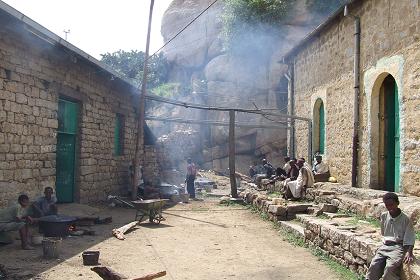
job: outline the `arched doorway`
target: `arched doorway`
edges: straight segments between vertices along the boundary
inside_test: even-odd
[[[379,142],[378,157],[379,161],[378,168],[378,182],[380,187],[384,190],[398,192],[399,190],[400,164],[399,114],[398,88],[394,78],[392,75],[387,75],[383,81],[379,93]]]
[[[325,119],[324,104],[321,98],[318,98],[315,103],[314,105],[313,114],[313,150],[315,153],[318,152],[321,154],[325,154]]]

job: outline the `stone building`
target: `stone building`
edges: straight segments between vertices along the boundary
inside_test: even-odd
[[[104,199],[108,193],[115,193],[128,185],[128,167],[134,155],[135,146],[136,116],[134,104],[137,104],[136,88],[103,64],[12,8],[0,1],[0,206],[4,206],[11,201],[16,199],[18,194],[26,193],[31,197],[42,194],[43,188],[47,186],[55,186],[59,200],[63,202],[86,202]]]
[[[285,55],[283,62],[287,64],[293,77],[289,92],[290,109],[294,114],[312,119],[312,143],[308,143],[308,126],[297,121],[294,142],[289,148],[294,149],[296,156],[307,155],[308,147],[312,147],[313,153],[320,152],[330,165],[332,173],[339,181],[345,183],[355,182],[354,186],[402,192],[420,196],[420,149],[419,145],[420,71],[420,12],[419,1],[407,0],[394,1],[388,0],[353,0],[347,7],[345,16],[343,7],[328,19]],[[354,22],[360,19],[360,55],[355,54],[357,34]],[[355,91],[354,73],[359,73],[360,81],[360,91],[358,99],[354,99]],[[359,57],[360,61],[359,70],[354,72],[354,61]],[[355,148],[355,161],[357,168],[352,168],[353,148]],[[358,141],[358,145],[353,145],[353,134]],[[353,133],[355,119],[357,133]],[[359,113],[358,123],[354,112]]]

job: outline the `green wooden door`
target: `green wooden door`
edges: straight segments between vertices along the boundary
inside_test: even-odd
[[[399,116],[399,108],[398,93],[398,89],[397,85],[394,80],[394,117],[395,115],[394,122],[394,128],[395,126],[394,135],[394,147],[395,152],[394,156],[395,160],[394,165],[394,187],[395,185],[394,191],[399,193],[400,189],[400,148],[399,121],[400,123]]]
[[[58,109],[58,126],[57,141],[56,164],[56,188],[57,198],[59,202],[73,202],[75,177],[75,165],[76,141],[78,126],[77,122],[78,118],[78,104],[66,100],[60,99]]]
[[[385,98],[385,189],[388,191],[399,191],[399,175],[400,155],[399,132],[399,122],[398,89],[392,76],[388,76],[384,82],[385,84],[385,92],[384,90]]]
[[[324,154],[325,148],[325,121],[324,108],[323,103],[321,103],[319,111],[319,152],[322,154]]]

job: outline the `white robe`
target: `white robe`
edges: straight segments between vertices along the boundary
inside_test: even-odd
[[[315,164],[313,170],[315,175],[316,174],[324,174],[328,172],[329,172],[329,168],[328,165],[323,162],[320,162]]]
[[[308,187],[312,187],[314,183],[314,178],[311,169],[307,166],[304,165],[299,171],[299,174],[296,180],[294,181],[287,182],[287,187],[291,192],[294,198],[300,198],[302,195],[302,191],[304,186]]]

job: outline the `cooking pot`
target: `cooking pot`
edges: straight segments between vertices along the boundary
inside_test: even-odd
[[[69,235],[69,228],[76,220],[76,218],[74,217],[59,215],[49,215],[51,216],[46,216],[39,218],[39,230],[47,237],[65,237]]]

